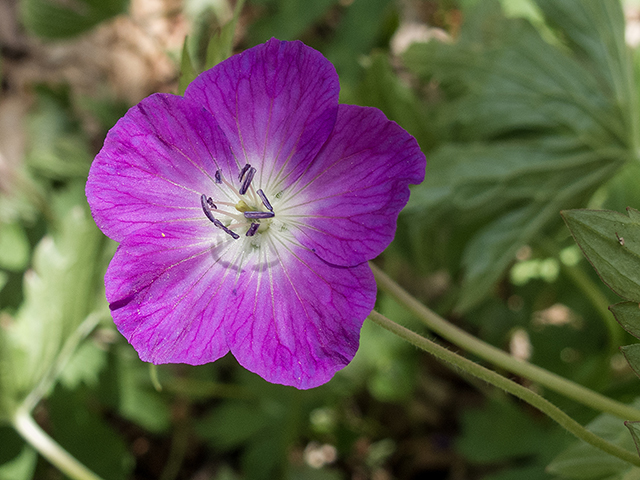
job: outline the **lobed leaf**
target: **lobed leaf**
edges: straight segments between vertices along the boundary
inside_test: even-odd
[[[640,338],[640,305],[636,302],[628,301],[630,302],[622,302],[610,306],[609,309],[620,324],[626,331],[637,338]]]
[[[628,363],[636,374],[636,375],[640,377],[640,344],[634,344],[620,347],[620,349]]]
[[[584,204],[595,191],[634,156],[635,95],[627,48],[624,43],[624,21],[620,4],[616,0],[598,1],[561,0],[552,2],[540,0],[537,5],[558,34],[554,42],[547,42],[535,27],[523,19],[506,18],[495,1],[486,2],[468,14],[457,42],[450,44],[434,42],[413,45],[404,56],[405,65],[423,81],[437,81],[446,97],[441,107],[447,125],[446,140],[429,159],[429,174],[423,184],[415,188],[405,213],[422,223],[426,232],[423,244],[430,248],[444,231],[467,224],[473,228],[464,237],[451,242],[450,248],[458,248],[465,275],[459,301],[460,309],[468,309],[482,301],[501,277],[520,247],[535,240],[535,236],[560,227],[559,210]]]
[[[640,422],[636,421],[627,421],[623,424],[628,428],[630,432],[635,445],[640,455]]]
[[[561,212],[575,240],[604,283],[617,294],[628,300],[640,301],[640,212],[631,208],[627,208],[628,216],[616,212],[604,210],[573,210]]]
[[[98,263],[96,259],[102,248],[102,237],[87,211],[78,205],[68,211],[62,219],[59,232],[54,235],[43,238],[36,247],[32,262],[32,269],[26,272],[24,280],[24,301],[14,318],[3,319],[0,330],[0,414],[10,414],[54,367],[55,361],[66,342],[74,333],[94,307],[100,281],[97,275]]]

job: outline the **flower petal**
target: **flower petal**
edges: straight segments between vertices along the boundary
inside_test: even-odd
[[[218,167],[230,178],[237,176],[238,166],[229,148],[228,143],[211,114],[199,106],[177,96],[166,94],[155,94],[145,99],[127,112],[108,133],[104,146],[92,164],[86,187],[86,194],[96,223],[105,234],[116,241],[121,241],[131,232],[154,223],[204,217],[199,199],[202,193],[212,194],[217,187],[213,178]]]
[[[315,50],[299,42],[288,42],[271,40],[232,57],[203,73],[192,82],[185,92],[185,97],[206,107],[213,115],[229,140],[234,153],[241,160],[257,168],[257,180],[264,189],[273,190],[278,188],[277,183],[290,175],[296,176],[316,154],[330,133],[335,121],[338,104],[339,80],[333,65]]]
[[[300,243],[313,250],[324,260],[337,265],[350,266],[372,259],[382,252],[394,237],[398,214],[409,199],[409,184],[418,184],[424,180],[426,160],[415,139],[394,122],[390,121],[378,109],[348,105],[340,105],[336,124],[331,135],[315,160],[298,180],[287,188],[277,214],[290,227],[293,234]]]
[[[233,354],[242,366],[258,374],[270,382],[294,386],[301,389],[311,388],[325,383],[340,369],[349,363],[357,351],[362,323],[375,304],[376,286],[370,268],[365,264],[349,268],[336,267],[321,260],[307,249],[280,244],[274,246],[278,253],[271,260],[268,267],[262,267],[238,284],[236,290],[237,302],[230,304],[226,314],[231,320],[226,326],[228,344]]]
[[[226,268],[212,259],[212,224],[185,223],[152,225],[128,236],[120,245],[108,268],[105,278],[106,292],[114,320],[119,330],[135,348],[142,360],[157,364],[168,363],[201,364],[214,361],[229,352],[221,325],[228,294]]]

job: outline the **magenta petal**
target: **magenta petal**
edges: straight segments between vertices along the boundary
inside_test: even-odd
[[[394,237],[398,215],[409,199],[409,184],[418,184],[424,179],[426,160],[415,139],[395,123],[387,119],[381,111],[371,108],[348,105],[340,105],[334,130],[321,151],[302,177],[287,189],[285,200],[277,212],[291,221],[292,232],[300,243],[312,249],[323,259],[333,264],[346,266],[355,265],[375,257],[382,252]]]
[[[240,364],[271,382],[307,389],[326,383],[340,369],[349,363],[357,351],[362,323],[375,304],[376,286],[370,269],[367,264],[346,268],[332,266],[305,249],[282,244],[277,246],[279,254],[267,268],[263,267],[236,287],[237,300],[228,306],[226,313],[230,320],[226,327],[229,347]]]
[[[288,42],[271,40],[232,57],[196,78],[186,90],[185,97],[206,107],[215,117],[228,139],[237,157],[257,168],[257,178],[263,188],[276,189],[275,182],[291,175],[296,176],[316,154],[328,136],[334,124],[338,105],[339,83],[335,68],[319,52],[299,42]]]
[[[156,94],[147,98],[127,112],[108,133],[104,146],[92,164],[86,187],[86,193],[96,223],[106,235],[119,242],[135,230],[155,223],[197,218],[202,218],[199,196],[203,193],[211,193],[214,189],[213,177],[218,167],[229,178],[237,176],[238,167],[226,139],[210,114],[200,106],[189,102],[181,97],[165,94]]]
[[[224,284],[227,278],[226,269],[212,259],[212,243],[208,228],[203,228],[193,223],[177,223],[160,226],[153,225],[127,237],[121,244],[110,264],[105,278],[106,292],[114,320],[119,330],[135,348],[142,360],[157,364],[168,363],[202,364],[216,360],[229,351],[221,326],[228,294]]]

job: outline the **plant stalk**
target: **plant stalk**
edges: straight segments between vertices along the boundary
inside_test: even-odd
[[[12,419],[12,423],[17,432],[33,447],[44,457],[66,475],[72,479],[77,480],[103,480],[87,468],[65,450],[56,442],[38,425],[25,408],[19,408]]]
[[[620,447],[596,435],[585,428],[547,400],[527,388],[508,379],[497,373],[471,361],[420,335],[394,322],[374,310],[369,316],[372,321],[402,338],[410,343],[461,370],[503,390],[523,400],[544,413],[578,438],[605,452],[632,464],[640,467],[640,457],[636,454]]]
[[[404,306],[432,331],[464,350],[475,355],[496,366],[514,374],[528,379],[597,411],[606,412],[625,420],[640,421],[640,410],[616,401],[537,366],[516,358],[506,352],[484,342],[450,323],[422,304],[407,292],[374,264],[370,262],[378,287]]]

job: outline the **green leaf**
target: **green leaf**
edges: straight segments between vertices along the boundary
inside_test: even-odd
[[[71,391],[59,387],[47,402],[53,437],[60,443],[62,447],[97,474],[106,479],[117,480],[124,480],[129,479],[134,466],[134,459],[120,435],[97,415],[87,407],[87,401],[81,389]]]
[[[207,47],[205,66],[204,69],[209,69],[231,56],[233,47],[233,39],[238,19],[242,10],[245,0],[239,0],[236,4],[233,17],[215,33],[212,36]]]
[[[37,453],[30,447],[25,445],[19,455],[11,461],[0,465],[0,480],[31,480],[34,474],[37,461]]]
[[[2,291],[2,290],[8,281],[9,276],[6,272],[2,271],[0,271],[0,291]]]
[[[289,473],[287,480],[344,480],[347,478],[342,472],[324,468],[319,469],[306,466],[305,467],[292,469],[294,470]]]
[[[628,217],[618,212],[602,210],[572,210],[561,213],[575,240],[604,283],[616,293],[626,299],[640,301],[640,212],[628,207]]]
[[[406,66],[426,82],[437,81],[446,99],[437,107],[447,125],[441,136],[445,141],[429,158],[427,177],[423,184],[414,188],[406,212],[409,222],[421,223],[424,232],[422,244],[432,251],[443,231],[468,226],[463,239],[458,238],[449,245],[461,262],[465,274],[458,306],[463,310],[475,306],[486,297],[514,259],[514,253],[522,246],[535,241],[537,236],[560,228],[559,210],[585,204],[595,191],[635,155],[633,79],[623,35],[624,25],[620,4],[615,0],[556,0],[551,7],[541,0],[539,4],[547,22],[553,23],[559,39],[568,39],[568,44],[546,42],[535,27],[523,19],[505,18],[497,3],[492,1],[478,2],[477,8],[467,14],[459,39],[453,44],[434,42],[413,45],[404,56]],[[604,42],[610,56],[603,58],[599,45]],[[563,14],[553,18],[552,8],[556,8]],[[583,22],[593,28],[581,28]]]
[[[573,7],[572,2],[552,0],[535,0],[551,27],[562,29],[563,38],[573,50],[593,76],[608,87],[617,101],[623,102],[633,98],[632,91],[635,87],[630,81],[633,77],[633,65],[631,61],[631,53],[624,39],[625,23],[624,14],[618,1],[586,1],[582,2],[580,15]],[[621,111],[627,115],[637,117],[637,110],[628,108]],[[635,123],[637,119],[626,118],[624,123],[629,127]]]
[[[130,346],[118,349],[117,367],[118,371],[119,413],[124,417],[142,426],[151,432],[160,433],[167,430],[170,425],[170,410],[163,397],[151,386],[147,364],[140,361],[138,356]]]
[[[559,431],[552,431],[543,423],[537,421],[511,402],[494,400],[489,402],[481,409],[475,409],[464,412],[462,419],[462,430],[461,435],[456,445],[458,450],[469,460],[476,463],[485,464],[516,458],[529,458],[542,457],[542,461],[548,461],[557,450],[564,445],[564,433]]]
[[[365,384],[372,396],[383,402],[400,402],[409,398],[414,390],[417,378],[416,361],[416,350],[395,335],[379,327],[368,320],[363,326],[361,332],[360,346],[354,358],[347,367],[339,373],[339,377],[345,377],[353,386]],[[385,295],[379,298],[379,308],[381,313],[402,323],[410,321],[411,315],[389,296]]]
[[[10,223],[8,224],[0,223],[0,267],[12,271],[19,271],[24,269],[27,265],[29,260],[30,252],[29,242],[22,226],[17,223]]]
[[[640,377],[640,344],[633,344],[631,345],[619,347],[628,363],[636,374],[636,375]]]
[[[99,23],[112,17],[125,12],[128,5],[128,0],[77,0],[62,2],[54,0],[20,0],[20,6],[22,19],[25,26],[34,34],[44,38],[53,39],[61,39],[75,36],[90,29]]]
[[[618,478],[633,478],[640,473],[640,469],[622,460],[612,456],[592,446],[580,441],[571,446],[555,458],[547,468],[548,472],[562,478],[580,480],[600,480]],[[633,440],[622,420],[612,415],[602,414],[587,425],[588,429],[599,436],[630,451],[635,451]],[[640,406],[640,402],[637,400],[632,404],[636,407]]]
[[[107,352],[101,348],[94,342],[85,342],[74,352],[69,361],[60,375],[59,379],[62,385],[69,389],[75,389],[82,383],[91,386],[97,386],[99,379],[99,375],[102,369],[106,366],[107,360]]]
[[[401,81],[393,70],[390,62],[389,55],[381,51],[374,52],[368,57],[363,79],[356,89],[354,98],[340,99],[348,103],[354,103],[359,105],[376,107],[383,111],[389,119],[395,121],[417,139],[424,151],[435,143],[430,133],[434,128],[430,123],[427,117],[427,109],[423,103],[408,86]]]
[[[623,423],[629,430],[637,450],[640,456],[640,422],[636,421],[627,421]]]
[[[300,37],[302,33],[322,17],[332,6],[337,4],[339,0],[317,0],[311,2],[307,0],[276,0],[268,2],[271,12],[259,19],[251,25],[249,33],[251,43],[260,43],[274,37],[284,40],[293,40]]]
[[[308,420],[311,409],[310,400],[319,391],[299,391],[293,388],[269,384],[251,373],[239,371],[240,381],[256,396],[246,401],[237,400],[226,402],[218,406],[197,423],[196,432],[216,449],[229,450],[239,448],[242,452],[241,457],[242,469],[246,479],[267,480],[274,478],[285,478],[284,471],[288,463],[287,456],[291,445],[296,441],[297,437]]]
[[[72,178],[79,178],[86,179],[93,156],[86,133],[81,129],[80,122],[72,107],[69,87],[54,88],[42,87],[37,88],[38,96],[37,108],[29,115],[29,151],[26,159],[29,166],[39,174],[55,180],[64,180]]]
[[[184,93],[189,84],[196,78],[198,74],[192,62],[189,51],[188,44],[189,37],[185,37],[183,45],[180,67],[180,73],[178,91],[178,95],[184,95]]]
[[[324,54],[334,65],[339,73],[342,86],[353,81],[359,73],[360,67],[357,61],[361,55],[369,53],[376,44],[376,40],[382,36],[386,18],[392,11],[392,2],[388,0],[354,0],[348,4],[333,37],[332,42],[323,49]],[[311,2],[304,2],[305,7]]]
[[[621,302],[609,307],[616,319],[625,330],[632,335],[640,339],[640,305],[636,302]]]
[[[25,444],[24,440],[20,436],[11,426],[0,426],[0,444],[2,447],[0,450],[0,465],[5,464],[15,459],[22,451]]]
[[[225,403],[197,423],[196,429],[201,436],[210,440],[213,446],[224,451],[236,448],[254,438],[259,432],[263,432],[270,424],[269,417],[260,409],[252,405],[244,403]]]
[[[0,403],[0,415],[10,413],[39,383],[44,377],[51,374],[57,357],[65,343],[95,307],[102,282],[98,272],[101,268],[96,261],[102,248],[104,238],[99,232],[87,210],[78,205],[67,211],[61,221],[58,232],[51,236],[45,236],[35,248],[33,259],[33,269],[26,273],[24,279],[24,301],[14,318],[7,318],[0,329]]]

